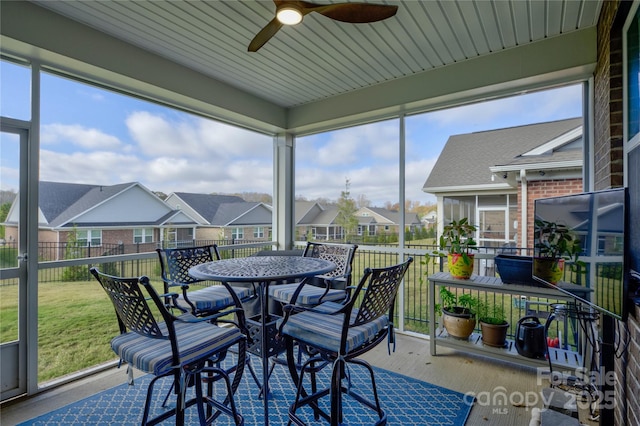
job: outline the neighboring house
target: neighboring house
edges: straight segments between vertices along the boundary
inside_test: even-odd
[[[48,245],[57,248],[53,250],[42,250],[40,257],[47,260],[53,260],[64,258],[64,246],[70,239],[70,234],[75,232],[74,236],[79,247],[97,248],[92,255],[102,254],[115,246],[122,246],[124,250],[132,251],[136,250],[145,251],[153,250],[159,241],[165,240],[165,235],[191,234],[196,222],[183,212],[173,210],[155,194],[139,183],[134,182],[115,185],[95,185],[40,181],[39,186],[39,231],[38,240],[42,249]],[[6,222],[6,233],[8,241],[17,241],[19,206],[16,200],[11,206]],[[139,244],[148,245],[140,250]]]
[[[480,246],[497,247],[512,245],[520,247],[532,247],[533,212],[533,199],[583,192],[582,171],[583,161],[582,118],[569,119],[474,133],[450,136],[422,190],[437,196],[437,217],[441,218],[438,224],[438,233],[442,233],[442,226],[466,216],[479,228],[477,238]]]
[[[196,220],[197,225],[193,239],[200,240],[219,240],[224,239],[237,241],[238,240],[267,241],[271,240],[272,220],[272,210],[271,206],[258,202],[246,202],[239,196],[176,192],[169,195],[165,202],[174,209],[183,211]]]
[[[400,214],[398,211],[388,210],[383,208],[371,207],[362,207],[354,214],[358,219],[359,224],[358,229],[358,235],[369,236],[395,234],[399,234],[400,228]],[[419,217],[416,213],[405,213],[405,228],[413,233],[421,229],[423,225]]]
[[[296,240],[306,240],[309,234],[313,240],[340,240],[344,238],[343,228],[336,223],[338,212],[337,206],[323,206],[316,202],[300,201],[295,201]]]
[[[437,213],[434,209],[426,214],[421,218],[423,225],[426,229],[430,229],[435,227],[437,223]]]
[[[303,239],[309,234],[315,240],[338,240],[344,238],[344,232],[342,228],[336,221],[338,214],[338,206],[323,206],[316,202],[296,201],[295,206],[297,239]],[[376,207],[363,207],[356,211],[354,215],[358,220],[357,236],[399,235],[400,219],[399,212]],[[406,213],[405,220],[405,228],[414,233],[423,227],[416,213]]]

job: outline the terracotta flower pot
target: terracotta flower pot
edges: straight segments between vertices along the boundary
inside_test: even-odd
[[[464,340],[468,339],[475,329],[476,321],[475,317],[466,309],[459,307],[453,307],[448,310],[444,309],[442,311],[442,318],[443,324],[449,336]]]
[[[466,255],[467,259],[461,254],[448,254],[447,258],[449,271],[452,277],[456,278],[465,279],[469,279],[473,273],[474,261],[474,255],[470,254]]]
[[[505,322],[502,324],[493,324],[480,321],[480,324],[482,336],[482,340],[483,344],[494,347],[504,347],[506,343],[506,339],[507,333],[509,327],[509,323]]]

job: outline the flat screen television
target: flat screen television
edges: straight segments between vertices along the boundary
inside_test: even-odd
[[[557,197],[537,199],[534,204],[534,214],[536,219],[553,222],[567,226],[580,241],[581,249],[579,261],[585,263],[579,268],[565,267],[563,282],[572,282],[590,289],[588,296],[578,297],[570,293],[573,297],[603,313],[623,320],[626,316],[628,270],[625,269],[625,257],[629,251],[629,239],[625,230],[628,230],[629,220],[627,211],[628,195],[626,188],[584,193]],[[564,293],[569,293],[550,283],[541,277],[537,276],[534,267],[533,278]],[[534,251],[534,258],[540,254],[537,247]],[[534,239],[534,248],[540,242]]]

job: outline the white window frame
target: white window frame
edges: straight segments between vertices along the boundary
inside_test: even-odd
[[[264,238],[264,227],[254,227],[253,235],[256,239],[260,238]]]
[[[82,229],[76,231],[76,239],[78,246],[83,247],[88,247],[90,242],[90,247],[98,247],[102,246],[102,230],[98,229]],[[94,240],[97,242],[94,244]]]
[[[135,228],[133,234],[133,244],[144,243],[150,243],[154,242],[154,232],[153,228]],[[137,241],[138,237],[141,240]],[[139,232],[139,235],[135,235]]]
[[[235,240],[243,240],[244,238],[244,230],[243,228],[235,227],[237,228],[232,228],[232,239]]]

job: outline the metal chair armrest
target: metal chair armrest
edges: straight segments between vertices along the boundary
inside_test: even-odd
[[[243,310],[239,308],[235,308],[233,309],[205,316],[195,316],[189,313],[187,317],[183,315],[179,317],[174,316],[176,321],[187,323],[211,322],[216,322],[220,317],[228,315]]]

